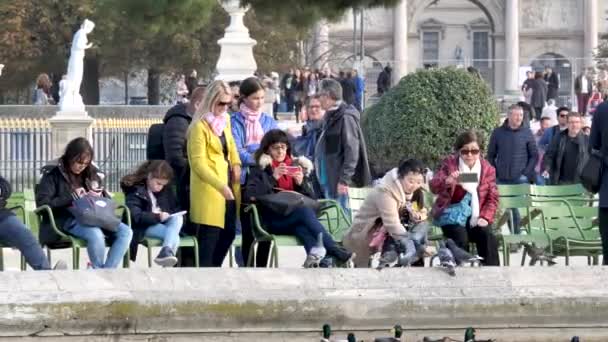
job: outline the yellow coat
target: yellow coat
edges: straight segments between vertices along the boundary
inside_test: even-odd
[[[188,135],[187,144],[188,159],[190,164],[190,220],[197,224],[201,224],[224,228],[224,223],[226,207],[226,203],[221,191],[228,183],[229,169],[223,153],[220,138],[215,135],[206,121],[202,120],[193,126]],[[224,129],[228,150],[228,158],[232,166],[241,164],[236,145],[231,130],[230,119],[226,113],[227,124]],[[240,185],[238,180],[233,186],[233,192],[237,202],[237,211],[239,207]]]

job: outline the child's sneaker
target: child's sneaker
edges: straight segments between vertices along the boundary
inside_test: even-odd
[[[178,261],[177,257],[174,254],[170,247],[166,246],[164,246],[154,260],[155,263],[163,267],[173,267]]]

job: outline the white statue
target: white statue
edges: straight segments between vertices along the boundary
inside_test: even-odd
[[[72,43],[71,51],[68,66],[66,79],[62,80],[63,86],[60,95],[60,111],[80,111],[84,112],[85,108],[80,92],[83,75],[84,65],[85,50],[92,47],[92,43],[88,43],[87,35],[93,31],[95,25],[92,21],[85,19],[79,30],[75,34]]]

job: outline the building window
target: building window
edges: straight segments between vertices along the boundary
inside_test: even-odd
[[[434,67],[438,66],[439,54],[439,38],[440,32],[432,31],[422,31],[423,53],[423,64],[425,68],[430,67]]]
[[[487,68],[489,60],[489,36],[488,32],[473,32],[473,56],[475,67],[479,67],[485,64]]]

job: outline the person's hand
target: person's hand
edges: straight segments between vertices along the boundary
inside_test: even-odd
[[[81,197],[87,194],[87,192],[84,188],[80,187],[82,188],[78,188],[74,191],[77,196],[80,197]]]
[[[457,184],[458,183],[459,171],[455,171],[449,175],[446,179],[446,184],[452,186]]]
[[[287,173],[287,168],[285,164],[283,163],[282,162],[279,166],[273,169],[273,177],[277,180],[284,175],[288,174]]]
[[[483,218],[479,218],[477,223],[478,227],[482,227],[483,228],[488,226],[489,224],[487,220]]]
[[[227,185],[222,189],[221,193],[226,200],[234,200],[234,196],[232,191],[230,187]]]
[[[235,165],[232,167],[232,171],[233,181],[235,184],[239,184],[242,170],[240,165]]]
[[[302,185],[304,179],[304,175],[302,170],[300,167],[300,169],[298,172],[294,173],[292,177],[298,186]]]
[[[426,221],[428,217],[427,210],[426,208],[422,208],[419,212],[415,213],[416,219],[414,220],[418,222],[422,221]]]
[[[93,47],[93,43],[89,43],[86,45],[86,49],[89,49]]]
[[[165,212],[161,212],[160,214],[159,212],[159,218],[161,222],[164,222],[168,220],[170,216],[171,215]]]
[[[436,254],[437,252],[436,248],[433,246],[426,246],[424,250],[424,256],[426,257],[430,257]]]
[[[340,183],[338,183],[337,190],[338,194],[341,195],[347,195],[348,193],[349,188],[348,185]]]

